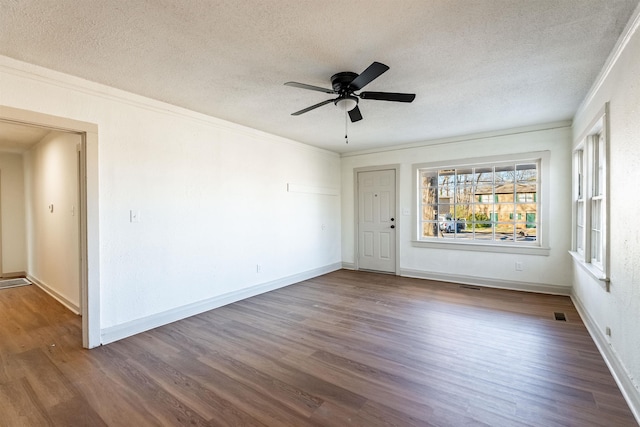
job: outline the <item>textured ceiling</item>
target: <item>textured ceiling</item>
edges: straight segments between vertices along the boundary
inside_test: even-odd
[[[189,0],[122,1],[118,0],[0,0],[0,54],[15,58],[337,152],[375,148],[439,138],[571,119],[596,77],[639,0],[428,0],[320,0]],[[391,69],[366,87],[367,91],[414,92],[417,96],[412,104],[362,100],[359,105],[365,120],[349,125],[349,146],[344,143],[345,117],[332,103],[295,118],[289,114],[332,96],[282,85],[289,80],[330,88],[330,76],[339,71],[361,72],[375,60],[389,65]]]

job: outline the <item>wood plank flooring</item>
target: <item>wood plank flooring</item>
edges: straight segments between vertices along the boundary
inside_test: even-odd
[[[0,426],[394,426],[636,426],[637,424],[569,298],[473,287],[377,274],[342,270],[230,305],[92,350],[81,350],[81,321],[35,286],[0,290]],[[555,321],[554,312],[564,312],[568,321]]]

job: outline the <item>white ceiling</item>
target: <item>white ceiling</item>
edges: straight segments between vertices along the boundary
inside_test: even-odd
[[[43,139],[51,130],[48,129],[0,121],[0,151],[18,153],[22,153],[28,150]]]
[[[571,119],[596,77],[638,3],[638,0],[320,0],[175,0],[153,1],[89,0],[0,0],[0,54],[15,58],[337,152],[360,150]],[[349,125],[349,146],[344,143],[345,117],[332,103],[297,117],[289,114],[332,96],[282,85],[289,80],[330,88],[330,76],[341,71],[361,72],[375,60],[387,64],[391,69],[367,86],[365,91],[416,92],[416,100],[411,104],[366,100],[359,102],[364,120]]]

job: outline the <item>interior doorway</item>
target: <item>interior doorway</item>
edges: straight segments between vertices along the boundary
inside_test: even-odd
[[[397,168],[392,167],[372,170],[356,170],[357,195],[356,200],[356,235],[357,267],[360,269],[397,274],[397,233],[398,229],[396,185]]]
[[[0,106],[0,124],[21,126],[45,130],[47,134],[54,133],[62,137],[72,135],[77,138],[70,148],[74,154],[68,160],[73,163],[73,176],[76,186],[72,191],[77,203],[64,202],[59,206],[55,203],[44,203],[44,208],[49,212],[40,220],[47,221],[54,217],[52,213],[59,209],[75,219],[72,226],[76,229],[77,243],[76,266],[67,266],[67,268],[76,269],[79,282],[78,310],[82,316],[82,344],[86,349],[101,345],[99,315],[99,282],[98,221],[97,126],[93,124],[29,111]],[[41,209],[45,198],[38,200],[37,205],[27,209]]]

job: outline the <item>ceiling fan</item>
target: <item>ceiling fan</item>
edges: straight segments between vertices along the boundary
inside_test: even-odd
[[[323,92],[329,94],[338,94],[337,98],[324,101],[291,114],[297,116],[305,113],[332,102],[344,111],[348,112],[351,122],[356,122],[363,119],[358,105],[359,99],[364,99],[379,100],[411,103],[415,98],[415,94],[383,92],[364,92],[356,93],[389,69],[387,65],[378,62],[374,62],[360,74],[352,72],[340,72],[331,76],[331,81],[333,89],[329,89],[297,82],[286,82],[284,85],[305,89]]]

